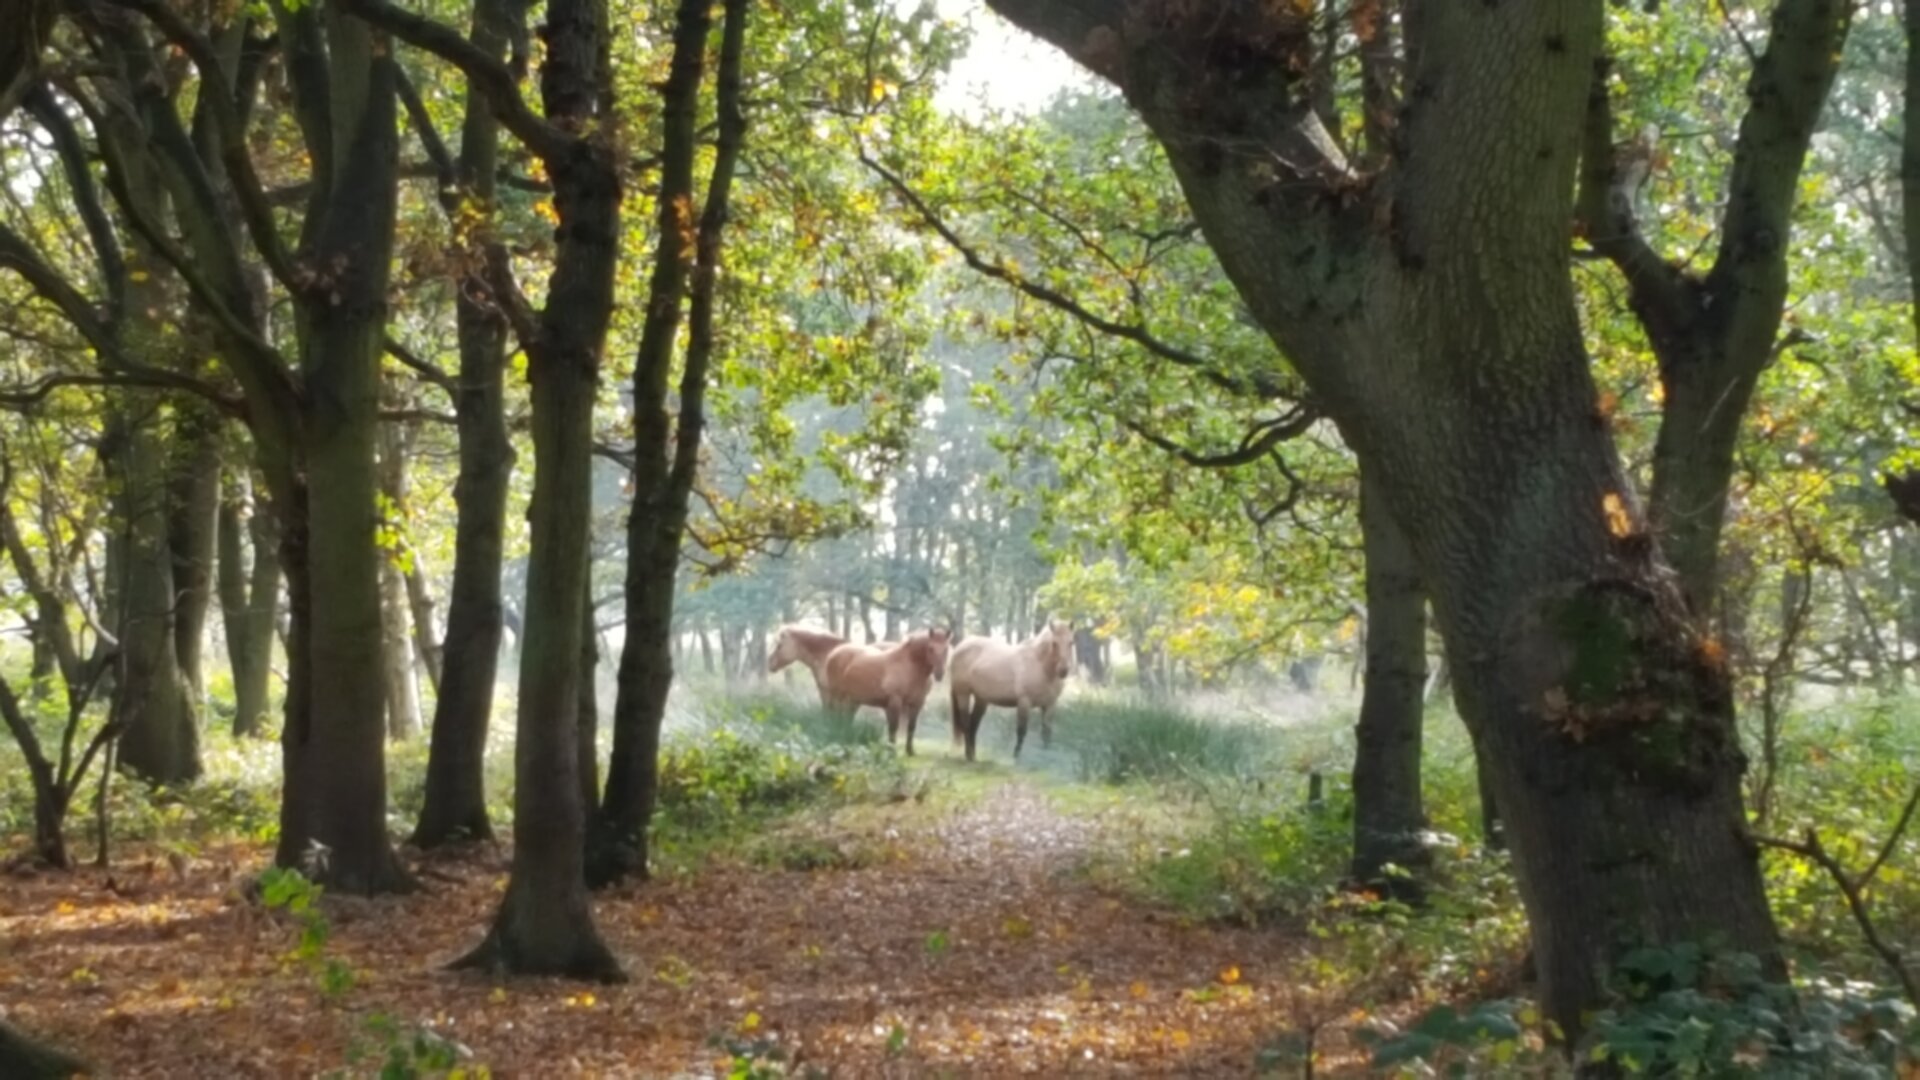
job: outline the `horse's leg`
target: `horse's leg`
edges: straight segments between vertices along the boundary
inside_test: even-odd
[[[889,744],[893,745],[896,741],[897,731],[900,717],[897,703],[890,698],[884,707]]]
[[[957,747],[964,743],[967,733],[967,724],[968,704],[966,692],[961,689],[956,679],[951,688],[949,697],[950,709],[950,722],[952,729],[953,743]]]
[[[977,736],[984,717],[989,707],[988,703],[982,698],[975,697],[972,701],[965,722],[966,731],[965,738],[965,757],[968,762],[975,761]]]
[[[1020,699],[1016,704],[1017,727],[1016,725],[1016,745],[1013,757],[1017,760],[1023,747],[1029,724],[1029,709],[1025,699]]]
[[[905,730],[905,752],[907,756],[914,756],[913,742],[918,716],[922,705],[909,703],[903,706]]]
[[[1050,748],[1052,744],[1051,706],[1043,706],[1039,711],[1041,736],[1043,748]]]

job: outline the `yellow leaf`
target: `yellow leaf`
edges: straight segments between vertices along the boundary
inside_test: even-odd
[[[1171,1038],[1174,1045],[1178,1048],[1184,1048],[1190,1045],[1191,1041],[1191,1036],[1185,1029],[1173,1031]]]
[[[1633,523],[1619,494],[1614,492],[1607,492],[1603,498],[1603,510],[1606,516],[1609,531],[1615,538],[1625,538],[1633,533]]]
[[[1241,976],[1240,969],[1236,966],[1231,966],[1221,971],[1220,980],[1223,984],[1231,985],[1238,982]]]
[[[491,992],[489,996],[489,1001],[496,1004],[503,1003],[507,1000],[508,996],[506,989],[503,987],[495,987]]]
[[[749,1012],[740,1023],[740,1029],[744,1032],[750,1032],[755,1030],[760,1026],[761,1020],[760,1014],[756,1012]]]
[[[130,280],[137,283],[148,281],[150,276],[146,271],[140,270],[131,271],[129,275]]]
[[[1135,981],[1130,984],[1129,991],[1132,996],[1137,999],[1145,999],[1149,994],[1149,987],[1144,981]]]

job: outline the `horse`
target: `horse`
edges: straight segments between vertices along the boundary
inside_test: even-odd
[[[944,678],[950,640],[948,630],[935,628],[910,635],[904,642],[875,645],[844,644],[834,649],[824,664],[823,700],[827,707],[850,716],[863,706],[879,707],[886,713],[889,744],[893,743],[902,720],[906,729],[905,753],[912,756],[915,725],[934,681]]]
[[[955,647],[951,660],[951,717],[956,745],[964,741],[966,761],[975,761],[977,733],[988,706],[1014,707],[1017,717],[1015,759],[1019,756],[1027,732],[1030,709],[1039,710],[1043,746],[1051,746],[1051,711],[1073,669],[1075,637],[1070,623],[1054,620],[1044,629],[1022,643],[1011,645],[983,637],[968,638]]]
[[[837,648],[848,643],[845,639],[832,634],[795,625],[784,625],[777,632],[774,646],[769,655],[767,671],[775,674],[794,662],[803,663],[813,675],[823,706],[830,704],[826,687],[824,671],[828,656]]]

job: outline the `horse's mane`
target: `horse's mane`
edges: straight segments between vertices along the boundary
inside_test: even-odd
[[[811,648],[819,646],[836,646],[846,643],[846,639],[830,633],[796,625],[782,626],[779,632],[793,638],[802,645]]]

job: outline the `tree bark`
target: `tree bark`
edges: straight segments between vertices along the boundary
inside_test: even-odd
[[[1405,21],[1407,102],[1396,123],[1393,165],[1379,176],[1357,176],[1290,81],[1303,39],[1281,11],[1247,3],[1199,12],[1169,7],[1155,20],[1125,17],[1123,0],[989,0],[993,8],[1117,83],[1164,147],[1203,232],[1251,313],[1294,363],[1409,537],[1444,640],[1460,705],[1503,813],[1535,945],[1545,1010],[1573,1040],[1621,952],[1635,945],[1714,941],[1761,957],[1771,974],[1785,974],[1753,843],[1745,835],[1729,678],[1702,642],[1623,475],[1588,366],[1574,295],[1568,239],[1581,122],[1603,26],[1598,0],[1553,0],[1521,5],[1418,5]],[[1231,39],[1245,50],[1224,60],[1208,50]]]
[[[1407,876],[1387,873],[1389,864],[1409,872],[1431,861],[1420,834],[1427,828],[1421,789],[1423,694],[1426,675],[1425,597],[1411,547],[1391,516],[1383,497],[1363,476],[1361,514],[1366,580],[1367,625],[1364,688],[1356,734],[1355,764],[1353,768],[1354,836],[1350,875],[1355,882],[1390,895],[1417,895],[1417,888]]]

